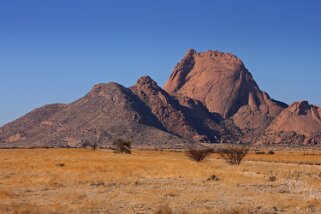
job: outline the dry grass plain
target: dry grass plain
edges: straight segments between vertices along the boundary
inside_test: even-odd
[[[203,162],[198,163],[192,161],[185,156],[183,152],[157,151],[133,151],[133,154],[115,154],[110,151],[102,150],[93,151],[86,149],[14,149],[10,150],[0,150],[0,213],[156,213],[160,210],[166,211],[166,207],[176,213],[321,213],[321,152],[277,152],[273,155],[267,155],[249,154],[240,166],[230,166],[216,154],[212,155]]]

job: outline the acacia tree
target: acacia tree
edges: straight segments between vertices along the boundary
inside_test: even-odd
[[[248,154],[249,150],[249,146],[239,145],[228,145],[221,149],[220,149],[219,153],[222,158],[228,163],[231,165],[239,165],[246,155]]]
[[[212,153],[213,153],[213,150],[211,149],[206,148],[202,148],[190,147],[189,149],[185,151],[185,155],[191,159],[192,160],[193,160],[197,162],[201,162],[202,161],[208,156]]]

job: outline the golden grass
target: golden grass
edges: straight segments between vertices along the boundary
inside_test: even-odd
[[[16,196],[15,195],[11,190],[0,190],[0,200],[12,199]]]
[[[166,207],[176,213],[275,213],[321,213],[321,166],[316,164],[321,162],[321,156],[315,154],[305,155],[301,152],[287,153],[277,152],[273,155],[263,155],[249,154],[240,166],[230,166],[215,153],[203,162],[197,163],[186,157],[183,152],[155,151],[133,151],[133,154],[115,154],[110,151],[98,150],[94,152],[88,149],[35,149],[29,150],[20,149],[16,150],[0,150],[0,213],[156,213],[160,209]]]
[[[317,150],[315,151],[273,151],[276,153],[273,155],[265,154],[261,154],[259,155],[252,152],[247,155],[246,160],[259,161],[271,162],[284,163],[295,163],[304,164],[317,165],[321,165],[321,151]],[[266,153],[269,151],[262,151]]]

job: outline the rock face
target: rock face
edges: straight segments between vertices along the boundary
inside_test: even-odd
[[[219,114],[223,119],[233,118],[234,122],[239,128],[244,129],[255,130],[262,126],[267,121],[279,114],[288,105],[271,99],[267,93],[261,91],[251,75],[245,67],[242,61],[234,55],[215,51],[210,51],[198,53],[191,49],[186,54],[181,61],[174,69],[169,79],[165,84],[163,88],[170,94],[174,96],[183,96],[195,99],[203,103],[207,108],[211,112]]]
[[[215,124],[214,120],[211,119],[211,116],[207,109],[203,107],[201,103],[186,97],[177,99],[169,94],[157,85],[157,83],[148,76],[144,76],[138,80],[135,86],[131,87],[131,89],[148,107],[160,122],[166,130],[178,136],[189,139],[200,141],[206,141],[218,139],[217,129],[213,128],[213,129],[206,127],[204,120],[211,120]]]
[[[304,136],[304,138],[300,140],[294,140],[290,143],[304,143],[302,142],[311,143],[307,141],[321,142],[320,134],[321,132],[321,108],[317,106],[311,105],[306,101],[302,101],[300,102],[296,102],[291,105],[280,113],[273,121],[265,131],[267,136],[266,140],[271,142],[273,140],[275,141],[271,143],[279,143],[286,142],[289,137],[287,136],[282,137],[281,134],[288,133]]]
[[[240,140],[255,143],[261,143],[312,144],[321,143],[321,108],[310,104],[306,101],[294,103],[289,107],[284,103],[271,99],[266,92],[261,91],[251,74],[245,67],[242,61],[234,55],[217,51],[197,52],[191,48],[177,65],[163,89],[153,80],[147,76],[140,78],[134,86],[127,88],[116,83],[98,84],[87,94],[78,100],[69,104],[54,104],[41,107],[14,121],[0,128],[0,147],[80,147],[86,144],[97,144],[102,147],[108,147],[115,139],[124,138],[132,141],[135,148],[182,148],[193,142],[236,142]]]
[[[169,131],[179,136],[187,138],[192,138],[193,136],[198,134],[197,130],[192,126],[192,122],[185,113],[177,100],[172,97],[158,86],[156,82],[152,80],[149,76],[145,76],[138,80],[135,86],[131,87],[131,90],[148,106],[150,110],[157,118],[164,127]]]
[[[249,93],[259,90],[251,75],[247,71],[243,64],[239,59],[232,55],[214,51],[198,53],[194,50],[189,50],[179,64],[175,67],[169,80],[164,86],[164,90],[171,94],[175,94],[194,98],[204,103],[210,112],[217,112],[225,118],[232,116],[242,106],[247,103]],[[252,99],[256,99],[254,95]]]

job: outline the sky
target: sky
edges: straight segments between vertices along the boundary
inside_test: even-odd
[[[68,103],[85,95],[95,84],[114,81],[126,86],[134,85],[140,76],[149,75],[162,86],[170,75],[174,67],[180,60],[188,49],[193,48],[198,51],[215,50],[232,53],[240,57],[262,90],[268,92],[272,98],[289,103],[300,100],[306,100],[316,105],[321,106],[321,1],[315,0],[264,0],[220,0],[164,0],[160,1],[142,0],[27,0],[0,0],[0,125],[7,123],[42,105],[52,103]]]

